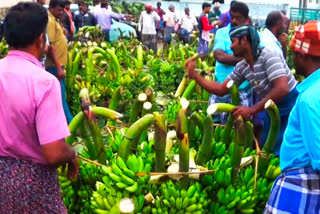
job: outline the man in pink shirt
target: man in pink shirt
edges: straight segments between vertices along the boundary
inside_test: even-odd
[[[70,134],[62,106],[59,81],[51,74],[45,71],[38,59],[43,55],[46,41],[45,32],[48,20],[47,12],[41,5],[34,3],[20,3],[10,9],[5,19],[5,38],[10,47],[8,55],[0,61],[0,98],[3,102],[0,108],[0,213],[53,213],[62,214],[67,213],[62,201],[58,179],[57,166],[68,164],[68,178],[75,178],[79,170],[75,151],[63,140]]]

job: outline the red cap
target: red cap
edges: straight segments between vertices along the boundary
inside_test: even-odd
[[[320,56],[320,22],[318,21],[310,21],[303,25],[300,26],[295,29],[295,33],[290,45],[291,50],[296,52],[300,52],[307,55],[318,56]]]
[[[152,11],[153,8],[151,4],[145,4],[145,9],[151,9]]]

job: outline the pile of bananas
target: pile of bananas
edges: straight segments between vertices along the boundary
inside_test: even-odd
[[[132,153],[128,158],[126,162],[119,156],[112,160],[109,167],[103,166],[101,168],[102,174],[108,176],[112,184],[114,184],[121,191],[126,191],[130,193],[134,193],[138,192],[138,193],[142,191],[142,186],[148,182],[150,178],[148,174],[152,168],[151,164],[151,160],[147,159],[146,158],[146,162],[141,156],[137,156]],[[141,172],[146,174],[140,177],[135,174]]]
[[[181,108],[181,106],[178,100],[176,99],[174,99],[169,101],[167,107],[164,112],[165,118],[169,123],[174,123],[176,120],[176,116],[178,112]]]
[[[0,59],[5,57],[7,55],[9,48],[9,47],[5,40],[3,39],[5,38],[3,38],[0,43]]]
[[[191,213],[206,213],[206,211],[211,202],[207,197],[207,193],[202,188],[199,182],[194,183],[187,189],[180,189],[178,185],[174,184],[170,179],[168,182],[161,185],[160,191],[160,195],[156,197],[155,204],[151,211],[153,214],[162,213],[176,213],[180,214]]]
[[[99,25],[95,25],[97,26],[85,26],[79,29],[79,32],[76,34],[75,39],[77,41],[85,42],[88,41],[93,41],[97,42],[100,41],[104,41],[104,37],[105,35],[102,29]]]

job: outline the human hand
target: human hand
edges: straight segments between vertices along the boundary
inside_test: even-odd
[[[241,116],[245,119],[248,120],[253,116],[254,112],[255,111],[251,108],[253,107],[237,106],[232,110],[233,117],[236,118],[240,116]]]
[[[65,77],[65,73],[62,67],[60,66],[58,67],[57,68],[57,72],[58,70],[57,77],[59,80],[61,79],[64,79]]]
[[[73,179],[77,178],[79,173],[79,164],[77,156],[74,156],[76,157],[72,159],[72,160],[68,162],[68,168],[67,175],[68,179],[72,180]]]
[[[187,73],[187,74],[190,78],[194,78],[195,74],[196,76],[197,71],[195,71],[196,61],[196,57],[192,57],[186,60],[186,65],[185,65]]]
[[[278,39],[279,41],[282,45],[286,45],[287,44],[288,34],[284,32],[285,33],[280,34]]]

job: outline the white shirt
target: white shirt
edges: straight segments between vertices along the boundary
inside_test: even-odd
[[[177,17],[175,13],[170,11],[169,9],[168,12],[167,10],[163,18],[166,23],[166,26],[170,27],[174,27],[174,26],[178,21]]]
[[[140,32],[142,27],[142,34],[153,35],[157,34],[156,33],[156,22],[159,21],[160,21],[160,16],[154,11],[152,11],[149,15],[146,11],[142,11],[140,16],[139,23],[139,30]]]
[[[193,30],[194,26],[198,26],[196,25],[198,24],[196,19],[195,16],[194,16],[190,14],[189,16],[185,14],[184,14],[181,19],[180,23],[181,27],[182,28],[188,31],[189,32],[191,32]]]
[[[263,45],[276,52],[280,53],[280,54],[283,58],[283,52],[281,44],[277,38],[275,36],[269,29],[265,28],[261,34],[260,33],[260,38]]]

